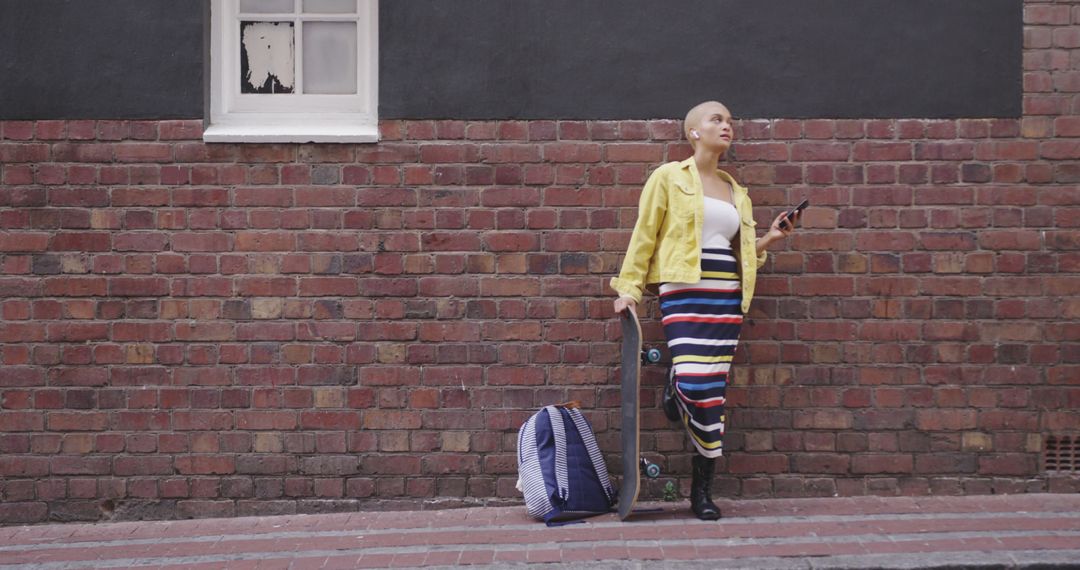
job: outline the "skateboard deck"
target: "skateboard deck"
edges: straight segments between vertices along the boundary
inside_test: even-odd
[[[621,354],[621,418],[622,484],[619,494],[618,513],[621,521],[629,517],[637,500],[640,489],[640,383],[642,336],[640,323],[633,311],[625,310],[620,313],[622,337]]]

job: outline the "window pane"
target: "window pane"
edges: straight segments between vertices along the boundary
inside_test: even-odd
[[[304,0],[303,7],[304,12],[309,13],[355,13],[356,9],[356,0]]]
[[[282,93],[292,93],[295,88],[294,72],[295,68],[294,27],[293,22],[253,22],[243,21],[241,25],[241,93],[277,94]]]
[[[294,0],[240,0],[239,8],[241,13],[294,13]]]
[[[357,28],[355,22],[305,22],[303,38],[304,93],[321,94],[355,94],[357,90]]]

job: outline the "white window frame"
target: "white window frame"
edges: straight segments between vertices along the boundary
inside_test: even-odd
[[[211,0],[211,117],[203,136],[204,142],[376,142],[378,138],[378,0],[358,0],[358,16],[318,16],[319,20],[343,19],[357,22],[357,73],[358,91],[356,95],[266,94],[240,94],[239,0]],[[295,39],[298,88],[302,77],[301,26],[297,26]],[[293,21],[294,17],[259,14],[259,21]],[[294,0],[298,14],[303,0]]]

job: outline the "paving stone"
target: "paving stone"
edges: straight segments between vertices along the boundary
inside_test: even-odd
[[[0,529],[0,570],[127,567],[212,568],[316,568],[453,567],[495,568],[527,564],[532,568],[713,568],[719,566],[735,568],[1037,568],[1075,567],[1080,555],[1080,494],[1028,494],[1007,496],[873,497],[720,501],[726,517],[717,522],[700,522],[689,514],[685,504],[655,503],[642,506],[659,510],[622,523],[613,514],[590,518],[585,523],[549,528],[528,518],[521,506],[408,512],[388,511],[155,522],[25,526]]]

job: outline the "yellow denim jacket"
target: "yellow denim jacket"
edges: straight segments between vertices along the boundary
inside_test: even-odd
[[[700,278],[700,261],[704,203],[703,187],[694,159],[690,157],[684,161],[666,163],[653,172],[647,181],[640,196],[638,217],[619,276],[611,279],[610,286],[621,295],[631,296],[639,304],[646,286],[664,282],[697,282]],[[737,247],[733,244],[733,252],[738,262],[742,295],[742,313],[747,314],[754,292],[757,270],[765,263],[767,252],[757,255],[755,225],[751,202],[746,188],[740,185],[726,172],[718,170],[719,174],[731,184],[735,206],[741,220]]]

